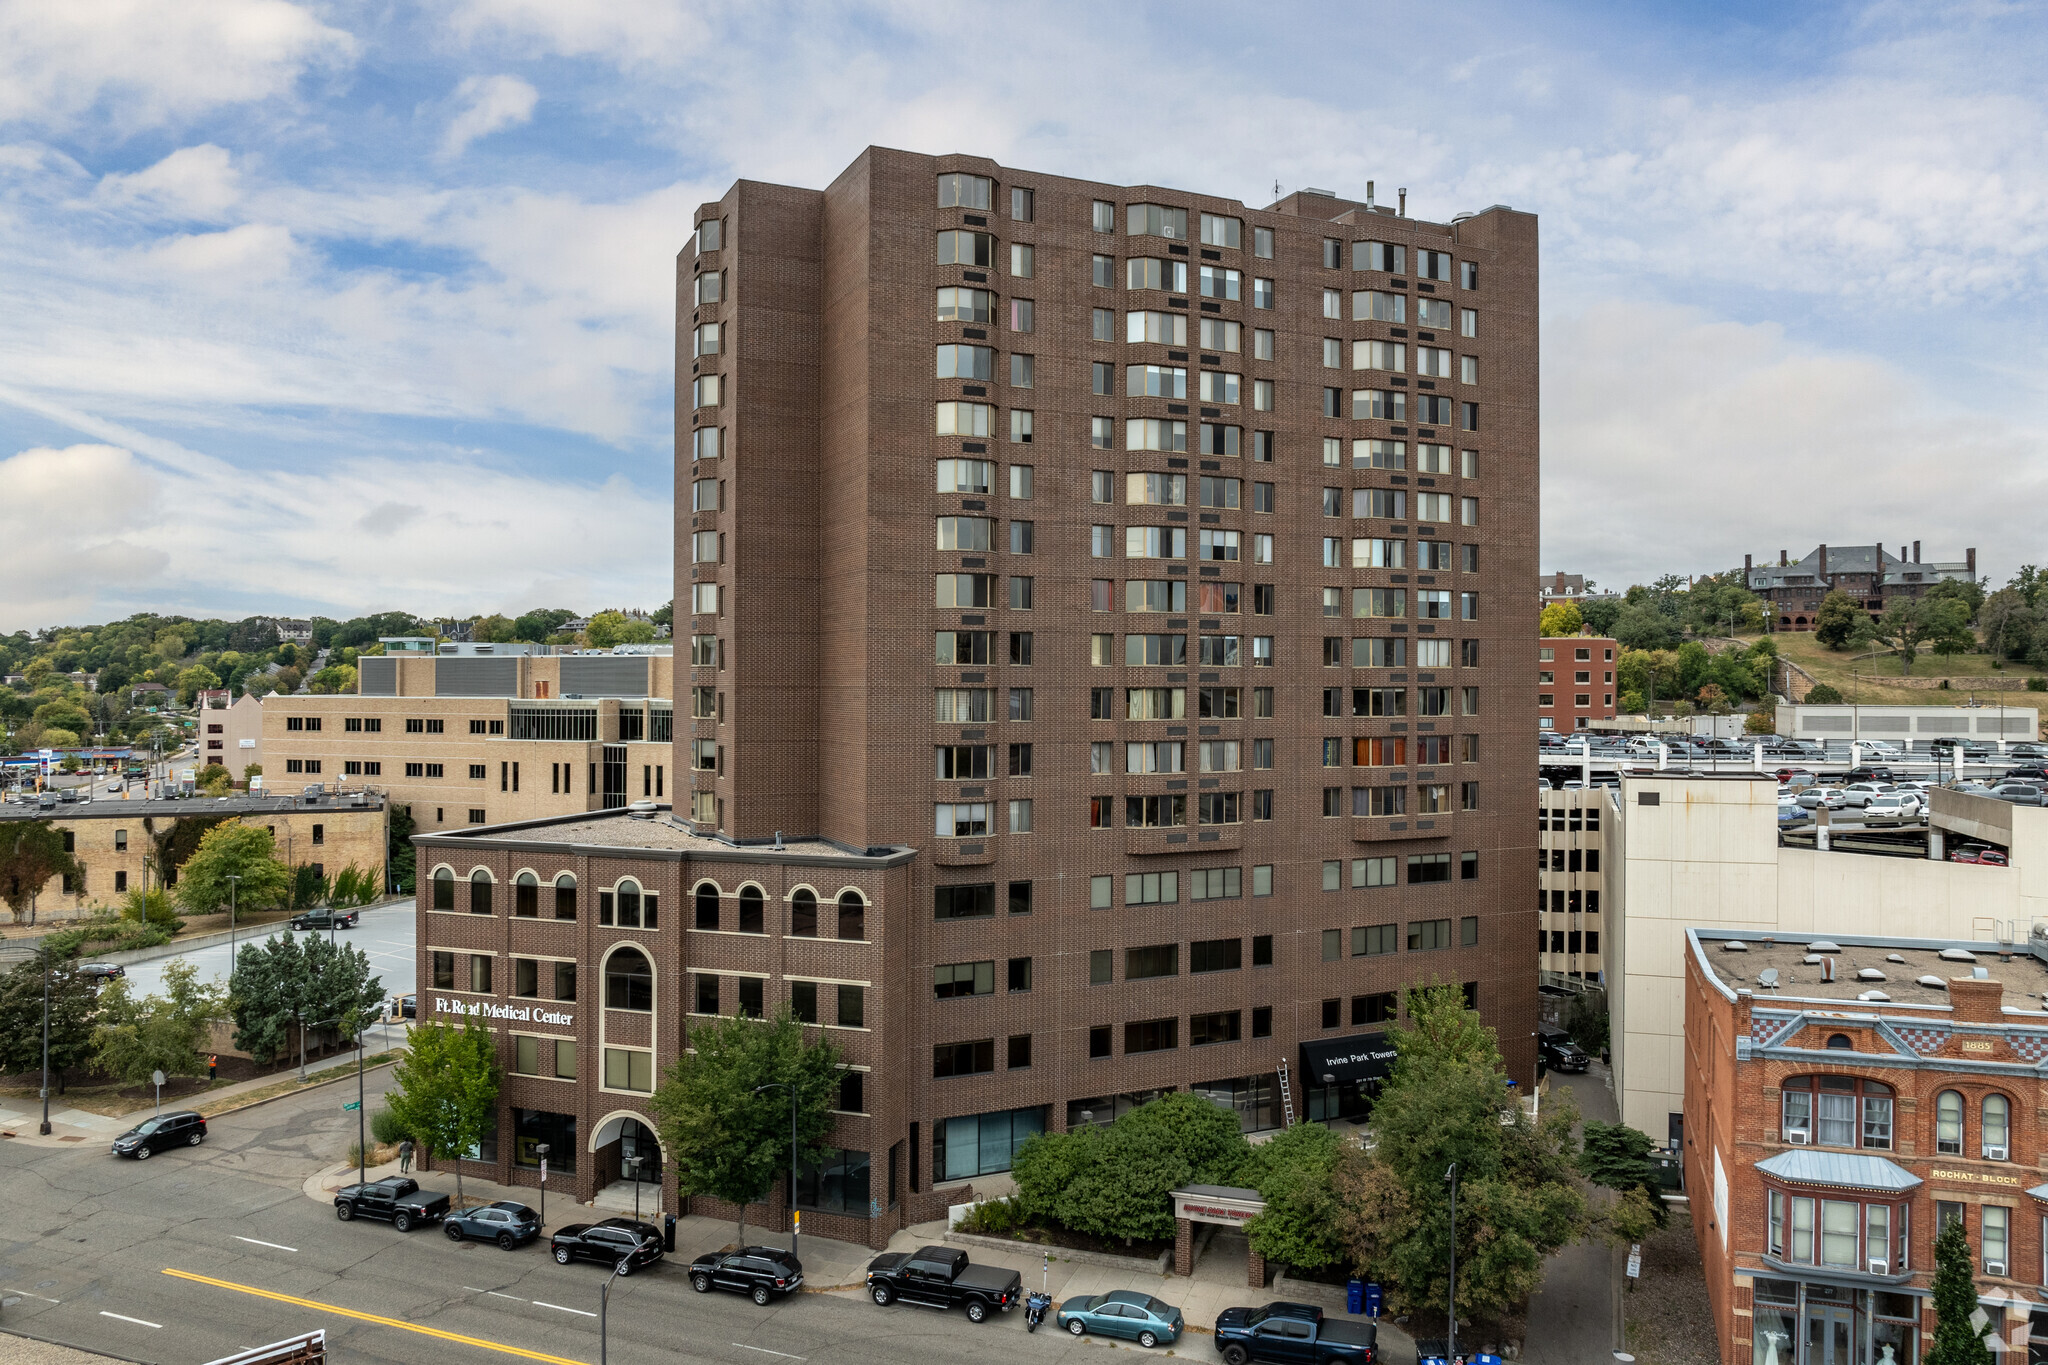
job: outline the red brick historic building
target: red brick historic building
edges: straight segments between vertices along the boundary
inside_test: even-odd
[[[1933,1240],[1946,1221],[1961,1219],[1970,1243],[1981,1303],[2001,1338],[2023,1354],[2035,1329],[2048,1344],[2048,1311],[2040,1308],[2048,1209],[2040,1063],[2048,1054],[2048,1014],[2038,1007],[2048,983],[2048,939],[2014,946],[1915,939],[1741,939],[1733,931],[1694,929],[1687,933],[1685,1149],[1687,1184],[1724,1362],[1737,1365],[1917,1365],[1932,1339]]]

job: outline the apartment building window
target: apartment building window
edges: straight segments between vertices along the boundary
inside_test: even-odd
[[[1477,262],[1465,261],[1460,263],[1460,288],[1468,290],[1476,289],[1479,284],[1479,268]]]
[[[1028,410],[1012,410],[1010,414],[1010,440],[1014,443],[1031,443],[1034,437],[1035,413]]]
[[[1091,218],[1091,226],[1094,231],[1100,233],[1113,233],[1115,229],[1115,206],[1111,201],[1092,201]]]
[[[1035,253],[1032,245],[1021,243],[1012,243],[1010,249],[1010,275],[1015,278],[1030,278],[1034,276],[1035,262]]]
[[[1480,429],[1479,404],[1475,402],[1460,402],[1459,407],[1458,429],[1474,433]]]

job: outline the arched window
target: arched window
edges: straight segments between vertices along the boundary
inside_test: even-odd
[[[470,912],[476,914],[492,914],[492,882],[487,870],[478,867],[471,875]]]
[[[808,889],[798,889],[792,898],[790,935],[802,937],[816,937],[818,933],[818,909],[816,895]]]
[[[1853,1050],[1853,1043],[1846,1034],[1834,1034],[1829,1037],[1826,1043],[1826,1048],[1833,1050]]]
[[[576,879],[572,874],[564,873],[557,876],[554,883],[555,893],[554,917],[559,920],[574,921],[577,916]]]
[[[649,960],[636,948],[624,947],[614,952],[605,963],[606,1008],[647,1012],[652,1010],[653,974]]]
[[[630,879],[622,879],[615,888],[617,911],[617,924],[621,927],[640,927],[641,917],[641,889],[638,883]]]
[[[1985,1097],[1982,1106],[1982,1123],[1981,1134],[1982,1154],[1986,1159],[2007,1160],[2010,1150],[2009,1101],[2002,1095],[1993,1094]]]
[[[720,926],[720,907],[721,899],[719,889],[715,883],[705,882],[696,887],[694,899],[695,909],[695,927],[702,930],[717,930]]]
[[[657,893],[646,891],[632,878],[624,878],[611,890],[600,890],[598,894],[598,921],[601,925],[653,929],[658,927]]]
[[[444,866],[435,870],[433,874],[432,909],[453,911],[455,907],[455,879],[452,870]]]
[[[843,940],[865,940],[865,901],[857,892],[847,891],[840,896],[838,903],[838,924],[837,937]]]
[[[1838,1147],[1863,1147],[1889,1151],[1893,1146],[1895,1103],[1894,1090],[1884,1083],[1841,1076],[1803,1076],[1786,1079],[1781,1088],[1784,1140],[1790,1143],[1806,1143]]]
[[[739,895],[739,933],[765,934],[765,907],[763,891],[758,887],[750,885],[742,888]]]
[[[532,872],[521,872],[515,880],[515,893],[514,910],[515,916],[531,918],[538,917],[539,885],[537,877]]]
[[[1936,1149],[1938,1154],[1961,1154],[1963,1138],[1963,1101],[1959,1092],[1943,1091],[1936,1098]]]

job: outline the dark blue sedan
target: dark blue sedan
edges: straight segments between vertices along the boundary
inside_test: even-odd
[[[1159,1299],[1139,1291],[1115,1291],[1107,1294],[1076,1296],[1059,1305],[1054,1321],[1074,1335],[1092,1334],[1132,1340],[1147,1348],[1176,1342],[1185,1327],[1181,1310]]]

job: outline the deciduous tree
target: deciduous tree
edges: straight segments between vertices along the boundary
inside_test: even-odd
[[[497,1059],[496,1035],[475,1016],[466,1015],[461,1025],[422,1022],[413,1028],[408,1055],[394,1069],[398,1089],[386,1093],[387,1104],[400,1123],[430,1154],[461,1159],[495,1133],[498,1121],[497,1101],[502,1075]],[[456,1166],[458,1208],[463,1197],[461,1167]]]
[[[1389,1284],[1399,1308],[1444,1302],[1449,1252],[1455,1235],[1459,1269],[1458,1301],[1474,1313],[1496,1313],[1522,1301],[1538,1285],[1547,1257],[1588,1230],[1588,1211],[1576,1182],[1571,1134],[1578,1115],[1567,1097],[1554,1092],[1539,1122],[1532,1122],[1511,1095],[1493,1036],[1454,986],[1431,986],[1410,993],[1410,1023],[1392,1030],[1397,1056],[1392,1076],[1374,1108],[1374,1149],[1345,1154],[1335,1176],[1341,1234],[1358,1272]],[[1455,1162],[1460,1175],[1456,1230],[1449,1217],[1445,1174]]]
[[[1539,634],[1547,638],[1579,635],[1584,623],[1579,607],[1572,602],[1559,602],[1544,606],[1539,617]]]
[[[275,840],[268,829],[229,821],[207,830],[192,854],[179,869],[175,895],[188,914],[210,914],[226,909],[230,901],[230,875],[239,877],[232,896],[237,907],[261,908],[277,904],[291,889],[291,873],[275,856]]]
[[[126,979],[116,979],[102,990],[99,1001],[99,1021],[93,1036],[94,1057],[99,1070],[126,1082],[146,1081],[157,1068],[169,1075],[199,1075],[204,1069],[200,1054],[209,1041],[211,1022],[225,1013],[225,992],[216,985],[198,982],[196,968],[188,961],[173,961],[164,971],[165,996],[133,997]]]
[[[12,912],[16,923],[35,923],[35,900],[42,889],[53,877],[81,875],[81,867],[71,853],[65,851],[62,831],[43,820],[0,820],[0,894]]]
[[[1814,632],[1817,642],[1831,650],[1842,650],[1848,646],[1860,624],[1866,619],[1865,613],[1855,602],[1839,589],[1833,589],[1824,597],[1814,617]]]
[[[0,1074],[16,1074],[39,1069],[42,1057],[45,977],[48,968],[49,1060],[60,1094],[65,1090],[65,1072],[85,1065],[91,1057],[97,984],[78,974],[75,964],[50,952],[22,962],[0,979]]]
[[[768,1021],[737,1016],[690,1023],[688,1050],[670,1066],[649,1103],[683,1195],[700,1194],[730,1202],[739,1209],[738,1239],[744,1241],[744,1206],[765,1197],[781,1174],[790,1169],[791,1095],[783,1089],[757,1093],[759,1087],[779,1082],[794,1086],[798,1153],[818,1149],[829,1132],[840,1079],[838,1050],[827,1041],[807,1037],[803,1026],[785,1009]]]
[[[1322,1123],[1303,1122],[1282,1130],[1260,1145],[1250,1148],[1233,1183],[1257,1189],[1267,1208],[1245,1227],[1252,1249],[1267,1260],[1311,1270],[1340,1263],[1346,1254],[1338,1232],[1338,1204],[1331,1180],[1347,1141]]]

